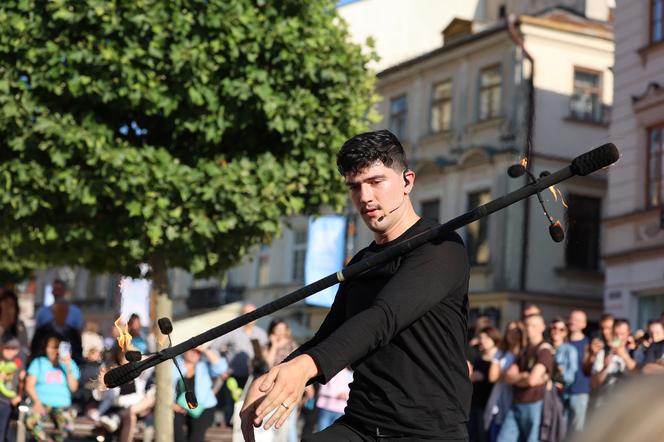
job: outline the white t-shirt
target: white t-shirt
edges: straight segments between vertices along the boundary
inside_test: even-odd
[[[627,365],[624,359],[619,356],[614,354],[610,364],[609,365],[607,371],[607,376],[602,386],[603,387],[612,385],[627,372]],[[592,375],[602,371],[604,367],[605,353],[605,349],[603,349],[598,353],[592,368]]]

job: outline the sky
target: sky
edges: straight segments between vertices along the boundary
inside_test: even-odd
[[[345,6],[346,5],[360,0],[338,0],[337,3],[337,7]]]

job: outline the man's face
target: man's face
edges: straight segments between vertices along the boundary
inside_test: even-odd
[[[387,232],[395,223],[404,208],[404,200],[411,186],[406,186],[401,172],[386,166],[381,162],[376,162],[355,174],[346,176],[346,182],[350,196],[358,212],[369,229],[377,233]]]
[[[664,327],[661,323],[657,322],[650,324],[649,328],[648,326],[648,331],[651,336],[652,340],[652,342],[656,343],[661,341],[664,340]]]
[[[526,319],[525,323],[527,336],[529,341],[536,341],[541,339],[545,329],[545,325],[543,319],[539,316],[531,316]]]
[[[613,329],[614,338],[616,338],[620,340],[620,346],[624,346],[625,345],[630,334],[630,329],[628,325],[623,323],[619,324],[615,327]]]
[[[568,324],[570,332],[574,332],[581,331],[585,329],[587,325],[587,319],[585,313],[580,311],[573,311],[570,315]]]
[[[55,282],[53,285],[52,289],[52,293],[55,298],[60,298],[64,296],[65,294],[65,288],[63,284],[59,282]]]

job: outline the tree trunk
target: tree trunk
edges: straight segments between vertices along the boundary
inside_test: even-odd
[[[171,380],[172,370],[172,362],[166,362],[156,365],[156,389],[155,422],[154,422],[156,442],[171,442],[174,440],[173,431],[173,414],[172,405],[174,402],[174,393]],[[156,319],[164,317],[172,318],[172,301],[169,295],[169,288],[167,270],[166,265],[152,265],[153,275],[153,294],[155,297],[155,307]],[[160,350],[168,346],[169,339],[161,335],[157,328],[156,332],[157,336],[157,349]]]

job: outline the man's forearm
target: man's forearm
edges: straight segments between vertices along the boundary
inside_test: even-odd
[[[316,377],[320,374],[319,372],[319,368],[313,358],[307,354],[303,354],[294,358],[291,362],[298,365],[306,376],[306,380],[308,381]]]

